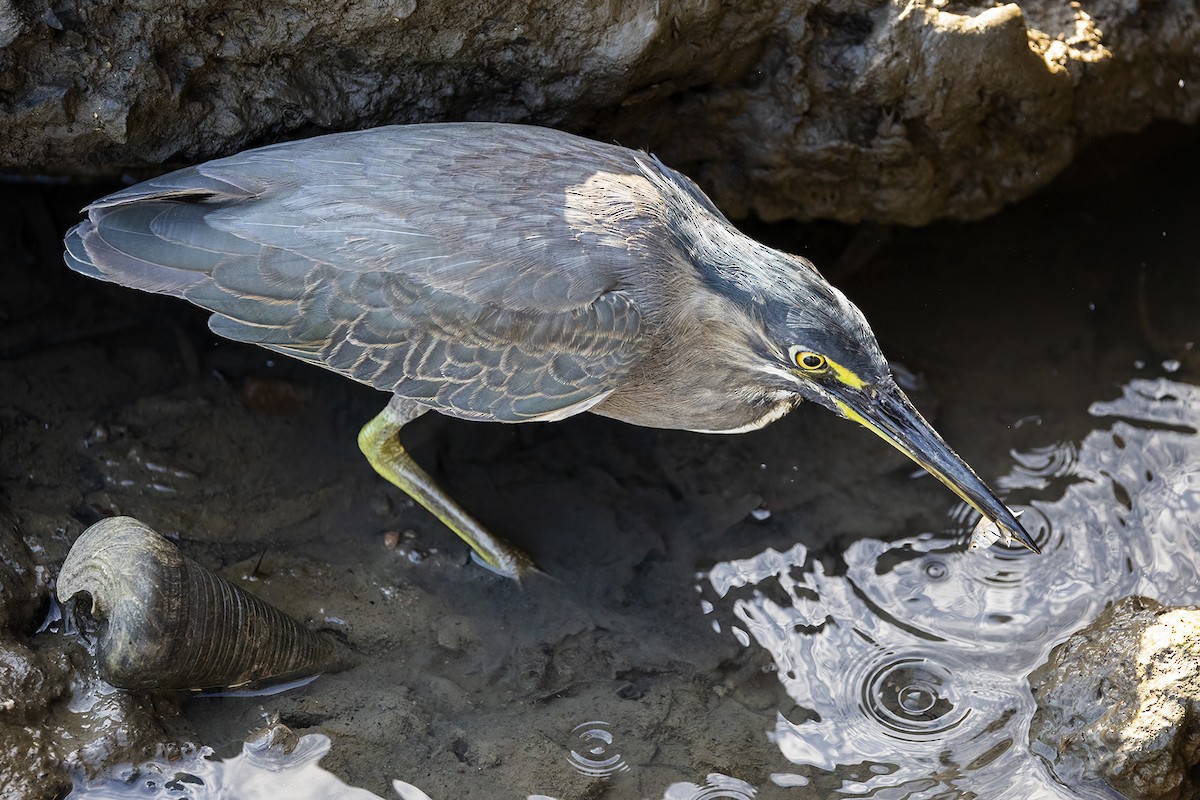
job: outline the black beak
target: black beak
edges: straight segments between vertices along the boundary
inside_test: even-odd
[[[1011,512],[973,471],[945,442],[921,415],[899,388],[889,380],[887,385],[876,387],[874,391],[844,390],[836,394],[836,404],[844,416],[863,425],[897,448],[947,486],[977,511],[1034,553],[1040,553],[1040,549]]]

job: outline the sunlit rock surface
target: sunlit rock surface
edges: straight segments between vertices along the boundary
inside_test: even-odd
[[[1135,8],[1123,3],[1040,0],[997,6],[990,2],[839,2],[835,0],[774,0],[755,4],[666,0],[652,4],[582,2],[477,4],[406,0],[350,5],[284,0],[251,6],[220,0],[164,5],[156,2],[21,4],[0,0],[0,169],[13,171],[102,172],[202,160],[261,143],[318,132],[401,122],[471,119],[527,122],[563,128],[652,150],[693,176],[733,215],[922,223],[938,217],[979,218],[1045,184],[1070,161],[1080,142],[1111,132],[1136,130],[1155,118],[1194,121],[1200,111],[1200,21],[1194,4],[1176,0]]]
[[[1032,721],[1031,738],[1048,747],[1044,755],[1056,762],[1058,773],[1105,780],[1128,797],[1172,800],[1195,797],[1198,790],[1191,772],[1200,760],[1200,719],[1197,715],[1200,698],[1200,610],[1193,608],[1166,608],[1147,597],[1127,597],[1110,606],[1096,621],[1054,649],[1048,663],[1030,676],[1039,708]]]

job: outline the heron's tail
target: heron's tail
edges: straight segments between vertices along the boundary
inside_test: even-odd
[[[188,168],[139,184],[96,201],[87,208],[88,219],[71,229],[65,239],[64,261],[74,272],[150,292],[181,296],[190,288],[206,282],[221,261],[259,248],[213,226],[210,217],[213,213],[251,194],[193,168]]]

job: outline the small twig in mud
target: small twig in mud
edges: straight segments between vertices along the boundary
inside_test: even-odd
[[[255,565],[251,573],[251,577],[264,577],[260,570],[261,565],[266,555],[269,551],[269,548],[263,550],[255,564]]]

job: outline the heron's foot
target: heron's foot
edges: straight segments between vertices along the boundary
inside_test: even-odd
[[[470,560],[479,567],[505,578],[511,578],[520,582],[528,573],[544,574],[533,563],[527,555],[507,545],[508,551],[503,560],[510,562],[508,566],[504,567],[498,566],[494,563],[485,559],[478,550],[472,549],[470,553]],[[511,563],[514,559],[520,563]]]
[[[536,570],[529,556],[490,533],[441,489],[430,475],[418,465],[400,443],[398,436],[400,428],[417,414],[403,414],[404,406],[394,401],[361,429],[358,439],[359,447],[377,473],[402,490],[433,514],[471,547],[474,560],[496,574],[519,581],[528,573]]]

